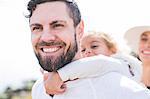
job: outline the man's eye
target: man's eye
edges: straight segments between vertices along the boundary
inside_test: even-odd
[[[62,24],[55,24],[54,23],[53,28],[57,28],[55,29],[60,28],[64,27],[64,25]]]
[[[42,27],[34,27],[33,26],[32,31],[41,31],[42,29]]]

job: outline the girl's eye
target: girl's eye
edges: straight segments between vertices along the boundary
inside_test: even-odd
[[[98,47],[97,45],[90,46],[92,47],[90,48],[94,49]]]
[[[81,52],[85,52],[85,49],[82,49]]]

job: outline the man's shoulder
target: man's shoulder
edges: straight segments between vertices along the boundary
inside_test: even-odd
[[[43,79],[40,79],[36,81],[32,88],[32,99],[51,99],[51,97],[47,94],[46,93],[44,86],[44,84]]]
[[[38,79],[34,84],[32,88],[33,89],[31,90],[36,89],[43,86],[43,79]]]
[[[37,94],[43,91],[43,89],[42,91],[43,87],[43,81],[44,80],[41,79],[37,80],[34,84],[32,88],[32,95],[33,97],[39,95]],[[40,92],[40,90],[41,90],[41,91]]]

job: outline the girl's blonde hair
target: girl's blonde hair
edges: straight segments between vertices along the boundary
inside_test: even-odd
[[[104,40],[105,43],[108,48],[109,49],[113,52],[111,53],[115,53],[113,54],[117,53],[118,50],[117,45],[113,38],[107,34],[103,32],[89,31],[86,33],[85,33],[82,39],[84,39],[84,37],[88,37],[95,36]]]

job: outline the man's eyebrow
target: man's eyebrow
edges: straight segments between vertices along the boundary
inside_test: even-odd
[[[68,23],[66,21],[58,20],[51,22],[50,25],[53,25],[57,23]],[[31,24],[30,27],[35,26],[43,26],[41,24],[35,23],[33,24]]]
[[[42,26],[40,24],[34,23],[36,24],[31,24],[30,27],[35,26]]]
[[[49,24],[52,25],[58,23],[66,23],[66,21],[58,20],[54,21]]]

